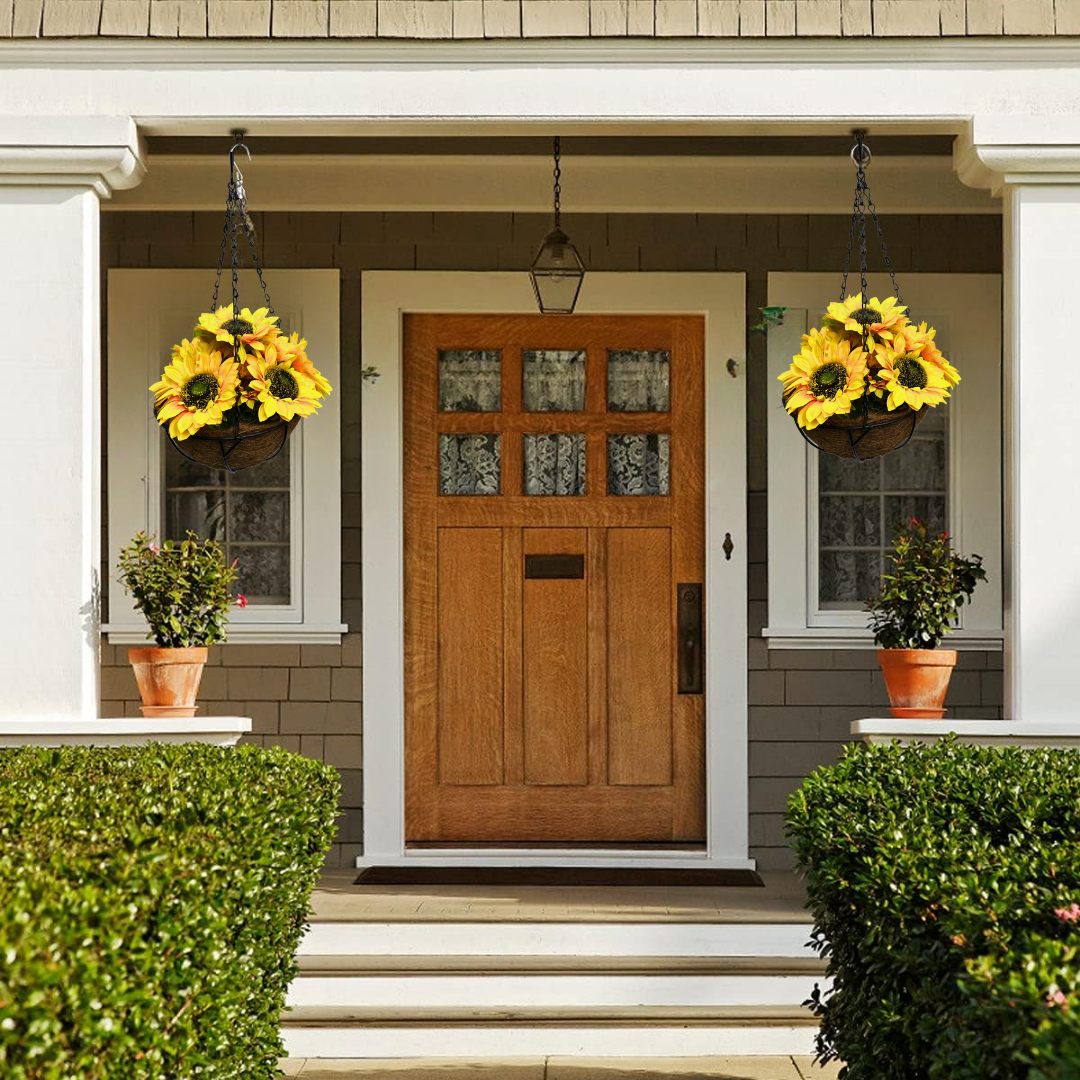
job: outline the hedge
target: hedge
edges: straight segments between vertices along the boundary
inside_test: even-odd
[[[817,1046],[822,1060],[843,1059],[845,1080],[1077,1080],[1080,1076],[1080,905],[1080,807],[1080,754],[1073,751],[963,746],[952,740],[931,746],[851,746],[837,765],[817,770],[790,799],[787,822],[815,921],[813,943],[827,958],[832,992],[815,991],[811,1004],[822,1022]]]
[[[313,888],[334,831],[340,778],[332,767],[277,749],[154,744],[136,748],[30,748],[0,751],[0,1075],[7,1080],[169,1080],[272,1077],[278,1075],[280,1015]]]

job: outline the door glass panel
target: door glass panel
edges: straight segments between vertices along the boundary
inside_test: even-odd
[[[525,434],[523,442],[523,490],[526,495],[584,495],[586,465],[585,436],[581,434]]]
[[[439,489],[441,495],[498,495],[500,491],[500,479],[501,455],[500,436],[496,434],[439,434]]]
[[[608,434],[608,493],[612,495],[626,495],[665,496],[669,494],[669,482],[670,436],[666,434]]]
[[[608,350],[608,411],[627,412],[669,412],[670,389],[670,356],[667,350]]]
[[[439,350],[439,407],[441,411],[472,412],[497,412],[501,410],[501,350]]]
[[[583,411],[585,403],[586,355],[584,350],[524,350],[522,355],[523,385],[522,407],[525,411],[536,412],[548,411],[567,412]]]

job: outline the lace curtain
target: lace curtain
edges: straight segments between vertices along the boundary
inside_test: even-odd
[[[440,493],[444,495],[498,495],[500,490],[501,449],[499,436],[495,434],[440,434],[439,439],[439,463]]]
[[[524,350],[523,355],[523,410],[531,412],[545,411],[574,412],[583,411],[585,404],[586,353],[582,350]]]
[[[669,410],[670,386],[670,354],[665,350],[608,350],[608,411],[627,412],[665,412]]]
[[[528,495],[585,495],[586,460],[584,436],[579,434],[539,434],[525,436],[523,444],[524,476],[524,493]]]
[[[612,495],[665,495],[669,494],[670,474],[669,460],[670,452],[670,437],[666,434],[626,434],[608,436],[608,492]]]

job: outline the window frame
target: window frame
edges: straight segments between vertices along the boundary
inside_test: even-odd
[[[1001,280],[1000,274],[905,274],[901,291],[914,312],[941,324],[947,354],[962,372],[962,383],[949,402],[948,444],[949,450],[948,521],[957,551],[982,554],[989,578],[976,589],[972,605],[963,607],[959,628],[947,639],[954,648],[1001,650],[1003,641],[1002,532]],[[800,649],[875,648],[865,612],[822,608],[818,599],[818,452],[805,442],[781,404],[777,378],[789,365],[807,327],[817,320],[836,293],[836,274],[813,273],[769,273],[768,304],[789,308],[784,323],[768,333],[767,409],[768,443],[768,620],[762,634],[770,648]],[[891,295],[891,285],[885,274],[868,277],[870,295]]]
[[[309,343],[311,353],[336,391],[327,397],[316,418],[300,424],[290,437],[290,603],[283,605],[251,605],[230,612],[229,642],[337,644],[348,628],[341,622],[340,293],[339,270],[276,270],[270,282],[275,308]],[[149,641],[146,624],[114,576],[115,553],[138,530],[161,534],[165,518],[164,452],[171,452],[151,412],[147,387],[159,378],[163,363],[160,322],[162,311],[191,310],[193,321],[207,305],[206,291],[214,270],[111,269],[108,274],[108,566],[109,622],[101,628],[109,644],[143,644]],[[240,271],[241,296],[259,296],[259,285],[254,271]]]

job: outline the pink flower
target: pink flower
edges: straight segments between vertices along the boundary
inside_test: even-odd
[[[154,543],[150,543],[149,548],[150,552],[155,556],[160,553],[160,549],[158,545]]]
[[[1068,1000],[1066,996],[1060,989],[1056,987],[1046,995],[1046,1002],[1047,1006],[1052,1008],[1056,1006],[1063,1008],[1068,1008]]]
[[[238,565],[239,560],[237,556],[232,562],[231,567],[235,569]]]
[[[248,605],[248,600],[244,594],[238,594],[236,602],[238,606],[242,609],[246,608]]]
[[[1080,921],[1080,904],[1075,902],[1068,908],[1055,908],[1055,914],[1063,921],[1073,923]]]

